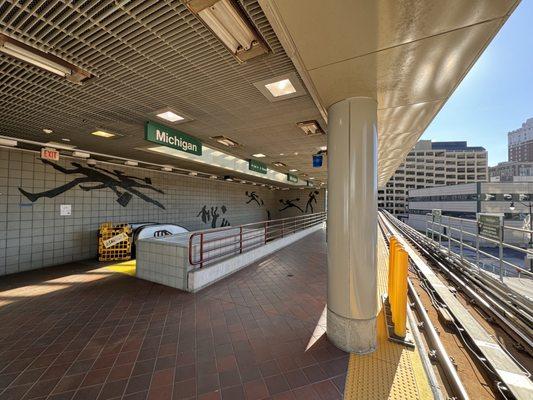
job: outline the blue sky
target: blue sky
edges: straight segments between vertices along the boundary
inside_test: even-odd
[[[467,140],[469,145],[485,147],[488,151],[490,166],[507,159],[507,132],[519,128],[527,118],[533,117],[533,0],[523,0],[490,44],[425,132],[422,138],[440,141],[451,140]]]

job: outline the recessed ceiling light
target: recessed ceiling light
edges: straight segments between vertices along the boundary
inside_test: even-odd
[[[282,162],[276,161],[277,162],[273,162],[273,166],[274,165],[278,167],[286,167],[286,164]]]
[[[281,153],[278,155],[283,156],[285,155],[285,153]]]
[[[232,182],[233,180],[234,179],[230,176],[224,176],[224,180]]]
[[[253,154],[252,156],[258,158],[263,158],[267,156],[261,153],[255,153],[257,154]]]
[[[221,136],[214,136],[210,138],[217,141],[217,142],[222,144],[228,147],[241,147],[243,146],[234,140],[228,137],[220,135]]]
[[[296,156],[300,153],[297,152],[292,153]]]
[[[297,169],[289,169],[290,172],[296,172],[300,170]]]
[[[199,174],[197,172],[191,171],[189,173],[190,176],[196,176]]]
[[[299,122],[296,124],[304,133],[307,136],[319,135],[324,134],[324,132],[317,121],[315,120],[309,120],[307,121]]]
[[[161,169],[161,170],[166,172],[170,172],[172,171],[172,167],[170,166],[163,166]]]
[[[217,175],[212,175],[208,178],[213,179],[217,179]]]
[[[124,162],[125,165],[132,166],[138,166],[138,162],[136,161],[130,160],[128,160]]]
[[[316,178],[313,177],[309,177],[310,180],[314,180]]]
[[[101,130],[96,130],[98,131],[91,132],[92,135],[105,138],[110,138],[116,136],[115,134]]]
[[[93,159],[89,159],[85,162],[89,165],[93,166],[97,164],[97,161]]]
[[[171,122],[175,122],[180,121],[185,119],[185,118],[171,111],[167,111],[160,113],[156,114],[156,116],[160,118]]]
[[[62,138],[61,140],[65,142],[70,142],[70,139],[66,138]]]
[[[322,146],[318,148],[320,151],[327,151],[327,146]]]
[[[290,79],[286,78],[276,82],[270,83],[265,85],[266,89],[271,93],[273,97],[278,97],[291,94],[296,92],[296,90]]]
[[[53,133],[53,130],[52,129],[44,128],[43,131],[44,133],[49,134]]]

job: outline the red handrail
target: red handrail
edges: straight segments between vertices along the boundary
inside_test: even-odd
[[[205,263],[224,258],[236,254],[242,254],[242,253],[266,244],[268,242],[321,223],[326,220],[326,212],[320,212],[318,213],[308,214],[274,220],[263,221],[235,226],[231,226],[211,229],[194,232],[190,235],[188,251],[189,261],[190,265],[203,267]],[[194,246],[198,244],[198,257],[195,257]],[[252,240],[262,238],[254,243]],[[209,239],[209,235],[215,236]]]

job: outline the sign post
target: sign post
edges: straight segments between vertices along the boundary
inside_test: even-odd
[[[438,234],[439,238],[439,247],[441,244],[441,238],[442,224],[441,226],[442,218],[442,210],[440,209],[432,209],[432,224],[433,228],[434,228],[435,223],[437,223],[439,230]],[[434,233],[434,229],[433,230],[433,234]]]
[[[499,255],[500,279],[503,283],[504,272],[503,257],[503,227],[504,213],[477,213],[477,222],[478,232],[479,236],[491,239],[497,241],[499,246]]]

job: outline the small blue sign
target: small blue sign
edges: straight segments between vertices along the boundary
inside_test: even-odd
[[[320,154],[314,154],[313,157],[313,168],[318,168],[322,167],[323,163],[323,156]]]

